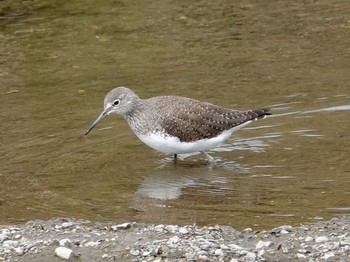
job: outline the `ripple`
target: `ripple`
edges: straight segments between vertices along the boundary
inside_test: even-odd
[[[303,112],[305,114],[309,113],[322,112],[328,112],[343,111],[350,110],[350,105],[343,105],[341,106],[337,106],[324,108],[313,110],[311,110]]]

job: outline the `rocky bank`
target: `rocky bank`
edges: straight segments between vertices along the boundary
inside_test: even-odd
[[[175,225],[149,225],[134,223],[127,223],[115,225],[109,224],[98,224],[92,225],[87,221],[72,219],[57,219],[46,221],[36,220],[20,225],[0,226],[0,261],[36,261],[40,262],[63,261],[173,261],[229,261],[233,262],[244,261],[248,262],[261,261],[350,261],[350,216],[343,216],[332,220],[296,227],[285,225],[269,230],[256,232],[249,228],[240,232],[229,226],[218,226],[198,227],[194,225],[179,226]]]

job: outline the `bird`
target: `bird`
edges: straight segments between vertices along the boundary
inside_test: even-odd
[[[157,96],[146,99],[142,99],[130,89],[124,86],[120,86],[113,89],[107,94],[104,100],[104,110],[86,131],[85,134],[88,135],[95,126],[108,115],[115,114],[124,117],[132,130],[141,141],[150,147],[158,151],[168,154],[173,154],[175,162],[178,154],[201,152],[210,162],[214,162],[214,158],[205,151],[216,147],[229,138],[234,132],[255,120],[265,118],[269,113],[270,108],[264,108],[243,111],[231,109],[227,109],[207,102],[203,102],[198,100],[179,96]]]

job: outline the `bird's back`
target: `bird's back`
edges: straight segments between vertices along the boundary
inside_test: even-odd
[[[152,121],[154,125],[153,127],[163,129],[168,135],[176,137],[182,142],[191,142],[203,139],[209,139],[217,136],[223,132],[229,130],[249,121],[257,119],[265,116],[270,109],[265,108],[257,110],[247,111],[232,110],[224,108],[205,102],[183,97],[173,96],[160,96],[143,100],[144,112],[151,111],[153,117]]]

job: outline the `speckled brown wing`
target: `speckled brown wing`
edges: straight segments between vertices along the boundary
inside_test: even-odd
[[[171,117],[168,117],[162,121],[162,126],[168,134],[179,138],[181,142],[191,142],[203,139],[207,139],[215,137],[224,131],[235,127],[248,121],[260,118],[265,116],[269,110],[268,108],[250,111],[241,111],[222,108],[209,103],[203,103],[196,100],[191,100],[191,103],[179,103],[175,113],[171,114]]]

